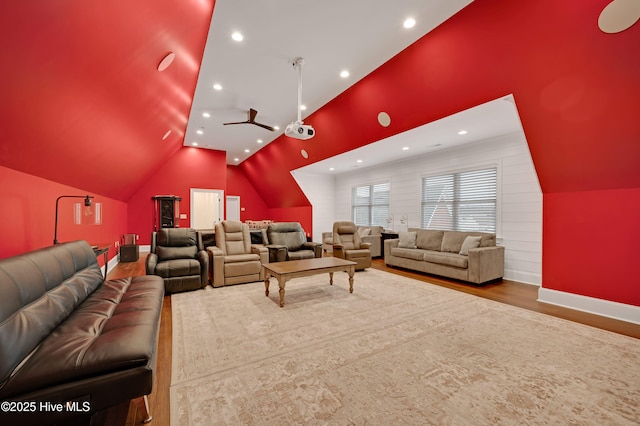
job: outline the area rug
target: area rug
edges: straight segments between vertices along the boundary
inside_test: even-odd
[[[356,274],[353,294],[348,293],[348,275],[335,273],[333,286],[328,285],[328,274],[294,279],[287,283],[284,308],[279,308],[278,284],[272,277],[270,297],[264,296],[264,283],[252,283],[172,295],[173,349],[171,394],[171,425],[505,425],[571,425],[640,425],[640,340],[635,339],[377,270],[370,269]]]

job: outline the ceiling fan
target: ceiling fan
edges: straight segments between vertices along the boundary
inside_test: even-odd
[[[223,125],[249,124],[253,124],[271,131],[275,131],[275,128],[255,121],[255,118],[257,114],[257,110],[253,109],[249,109],[248,114],[248,120],[239,122],[235,122],[223,123]]]

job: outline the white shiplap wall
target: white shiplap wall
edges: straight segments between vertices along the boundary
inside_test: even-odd
[[[294,176],[313,205],[313,217],[314,241],[321,241],[321,232],[330,231],[334,220],[351,220],[351,190],[354,186],[387,181],[391,182],[391,211],[394,217],[394,229],[403,230],[400,219],[405,214],[408,218],[408,227],[420,227],[421,176],[496,165],[498,169],[499,183],[499,205],[497,233],[499,244],[505,246],[505,278],[537,285],[541,285],[542,257],[542,194],[524,135],[519,132],[496,138],[411,158],[406,160],[365,168],[335,176],[305,174],[303,170],[294,172]]]

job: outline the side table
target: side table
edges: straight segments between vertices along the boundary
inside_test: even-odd
[[[385,250],[384,244],[385,240],[391,239],[395,239],[399,238],[399,233],[395,232],[383,231],[381,234],[381,256],[384,260],[384,248]]]
[[[99,255],[103,255],[104,263],[104,278],[106,279],[107,274],[108,270],[108,256],[109,246],[99,245],[101,246],[94,245],[92,248],[97,258]]]

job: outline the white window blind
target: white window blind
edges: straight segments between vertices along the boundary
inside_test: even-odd
[[[386,226],[386,220],[389,215],[390,189],[390,182],[354,187],[352,191],[352,201],[353,221],[356,225],[369,226]]]
[[[422,219],[421,227],[429,229],[471,231],[496,232],[497,188],[497,168],[486,169],[422,178]]]

